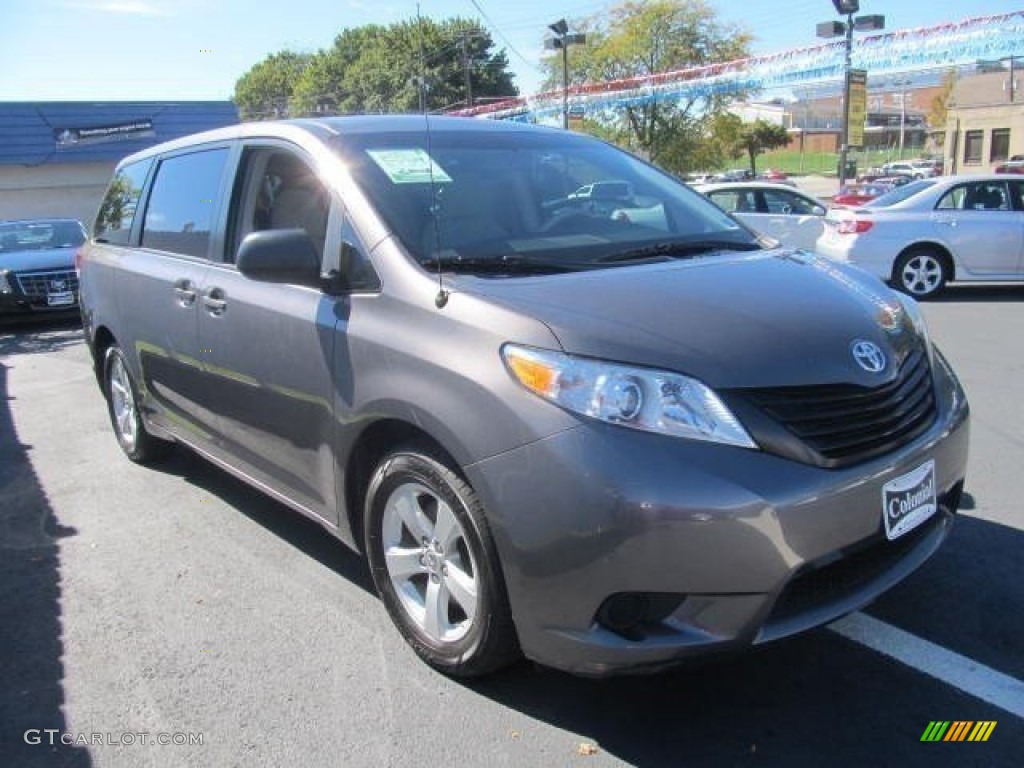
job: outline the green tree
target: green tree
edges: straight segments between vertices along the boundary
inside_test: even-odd
[[[751,173],[756,173],[756,156],[768,150],[786,146],[789,142],[789,135],[784,126],[760,119],[747,123],[741,123],[737,131],[735,123],[730,123],[730,133],[718,139],[730,150],[733,157],[740,157],[746,154],[749,160]]]
[[[427,19],[395,23],[388,26],[372,25],[345,29],[336,37],[332,46],[309,56],[304,65],[288,82],[286,101],[291,116],[327,111],[341,113],[361,113],[433,111],[467,104],[467,69],[473,100],[513,96],[517,93],[504,51],[495,51],[491,35],[476,21],[454,18],[438,22]],[[257,65],[238,82],[251,78],[262,65]],[[236,87],[236,102],[241,95]]]
[[[270,55],[255,65],[236,82],[234,100],[240,111],[243,120],[247,120],[271,117],[285,112],[292,96],[295,85],[306,68],[310,65],[311,55],[284,50]]]
[[[628,0],[592,18],[575,21],[570,27],[587,35],[586,44],[569,49],[571,84],[597,83],[624,78],[649,75],[747,57],[750,36],[733,25],[720,22],[711,7],[703,0]],[[654,99],[616,109],[605,110],[592,118],[610,126],[617,142],[646,155],[650,160],[674,171],[687,170],[692,156],[699,148],[711,116],[720,112],[736,97],[696,90],[689,96]],[[562,83],[562,56],[557,52],[544,60],[548,88],[560,90]]]

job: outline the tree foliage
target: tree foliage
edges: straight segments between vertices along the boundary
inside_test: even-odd
[[[438,22],[427,19],[345,29],[335,39],[332,47],[307,56],[301,67],[289,68],[279,60],[289,52],[274,54],[253,67],[237,82],[235,98],[245,116],[265,113],[267,104],[283,98],[290,114],[407,112],[425,109],[430,111],[466,104],[466,64],[469,68],[473,100],[517,95],[504,51],[495,51],[491,36],[477,21],[455,18]],[[284,81],[287,87],[276,91],[273,87]]]
[[[928,124],[937,142],[941,147],[944,142],[948,111],[957,80],[956,71],[952,69],[944,75],[939,93],[933,97],[927,117]]]
[[[627,0],[600,15],[575,21],[570,27],[587,35],[586,45],[571,47],[568,52],[571,84],[578,85],[660,73],[747,57],[750,36],[734,26],[720,22],[711,7],[703,0]],[[597,116],[588,116],[611,126],[618,142],[645,155],[654,162],[677,171],[685,170],[706,135],[711,117],[723,111],[734,97],[708,92],[682,97],[665,98],[607,110]],[[562,56],[557,52],[545,59],[548,88],[560,89],[562,84]]]
[[[722,121],[729,124],[724,134],[714,139],[721,143],[733,157],[748,156],[751,172],[756,174],[756,156],[768,150],[786,146],[789,142],[789,135],[784,126],[761,119],[745,123],[734,115],[730,115],[735,121]]]
[[[234,100],[240,111],[243,119],[254,119],[282,114],[286,111],[295,85],[310,63],[311,55],[284,50],[270,55],[255,65],[238,80],[235,87]]]

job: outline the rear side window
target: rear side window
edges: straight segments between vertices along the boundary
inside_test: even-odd
[[[173,156],[163,160],[158,167],[146,211],[141,244],[144,247],[207,259],[213,219],[218,206],[223,173],[229,150],[223,148]]]
[[[150,158],[123,167],[116,173],[101,204],[94,227],[93,235],[97,241],[121,245],[128,245],[136,210],[146,177],[152,162]]]

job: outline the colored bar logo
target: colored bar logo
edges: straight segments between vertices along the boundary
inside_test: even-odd
[[[935,742],[939,741],[956,742],[970,741],[975,742],[983,742],[988,740],[998,721],[930,721],[919,741],[926,742]]]

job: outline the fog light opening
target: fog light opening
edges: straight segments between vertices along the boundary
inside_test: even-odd
[[[603,602],[596,615],[597,622],[605,628],[631,641],[643,641],[658,624],[677,610],[686,596],[677,594],[631,592],[612,595]]]

